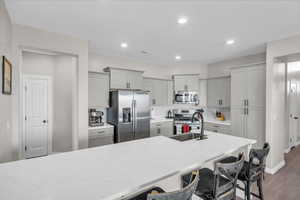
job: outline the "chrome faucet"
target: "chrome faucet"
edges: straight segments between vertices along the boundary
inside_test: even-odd
[[[200,137],[203,137],[204,135],[204,121],[203,114],[204,110],[202,109],[199,110],[193,113],[192,118],[192,122],[193,124],[195,119],[199,121],[198,117],[197,119],[196,116],[199,116],[201,121],[201,124]]]

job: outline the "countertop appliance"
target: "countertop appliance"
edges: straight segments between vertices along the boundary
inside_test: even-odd
[[[183,91],[179,91],[175,93],[175,95],[174,99],[175,103],[182,104],[193,104],[198,105],[199,103],[199,99],[198,94],[197,92]]]
[[[89,126],[92,127],[98,126],[102,126],[105,124],[102,122],[102,118],[104,114],[103,112],[96,109],[89,109]]]
[[[115,125],[115,130],[114,139],[115,143],[150,137],[150,98],[147,92],[143,91],[125,90],[117,90],[115,91],[110,91],[110,106],[108,109],[108,122]]]
[[[173,110],[174,116],[175,135],[177,135],[190,132],[192,130],[201,130],[201,123],[193,121],[193,114],[196,112],[203,112],[203,110],[201,109],[175,109],[177,110]]]

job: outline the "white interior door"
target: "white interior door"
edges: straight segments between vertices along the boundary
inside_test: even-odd
[[[31,158],[35,157],[44,156],[48,154],[48,83],[48,79],[44,78],[26,77],[24,79],[24,115],[25,113],[24,122],[24,129],[25,133],[24,138],[25,158]]]
[[[292,147],[296,145],[298,133],[298,123],[299,119],[298,104],[298,81],[294,79],[292,79],[289,81],[288,88],[289,86],[288,98],[289,116],[289,147]]]

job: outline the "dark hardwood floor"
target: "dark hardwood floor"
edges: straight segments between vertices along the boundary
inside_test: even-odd
[[[300,200],[300,147],[297,147],[287,154],[285,156],[286,166],[280,170],[274,175],[269,175],[267,174],[263,184],[263,188],[264,192],[265,200]],[[252,191],[257,191],[257,187],[253,185]],[[258,198],[253,198],[255,200]]]

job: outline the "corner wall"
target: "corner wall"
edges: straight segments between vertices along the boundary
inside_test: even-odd
[[[266,92],[267,92],[266,99],[266,140],[270,143],[271,147],[270,155],[269,155],[267,163],[267,167],[271,172],[275,172],[284,165],[284,160],[285,134],[288,134],[285,122],[286,121],[285,116],[285,84],[283,83],[285,80],[285,65],[280,63],[275,63],[275,58],[292,54],[300,53],[300,35],[268,43],[267,47],[267,51]]]
[[[12,24],[3,0],[0,0],[0,163],[12,160],[12,150],[11,146],[12,146],[11,115],[11,104],[12,96],[8,95],[3,95],[2,92],[2,55],[9,59],[8,60],[12,61],[11,51],[12,39],[11,34],[12,36]],[[13,74],[14,72],[14,65],[13,67]]]

